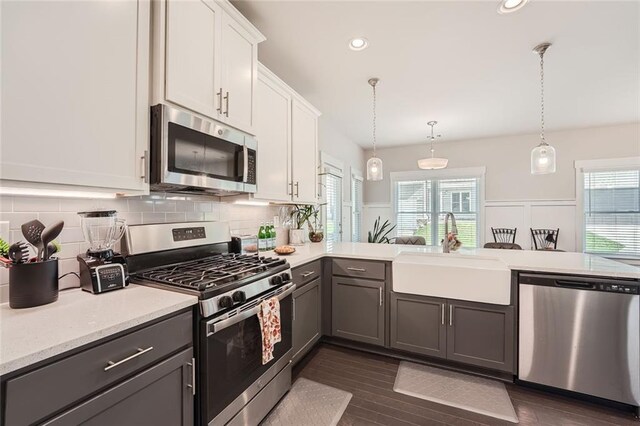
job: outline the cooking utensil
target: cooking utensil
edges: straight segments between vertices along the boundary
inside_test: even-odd
[[[29,256],[29,248],[27,244],[21,241],[12,244],[9,249],[8,256],[13,262],[15,264],[21,263],[27,260]]]
[[[52,253],[49,253],[48,246],[54,239],[58,237],[62,230],[64,226],[64,221],[59,221],[42,230],[41,239],[44,248],[44,252],[42,260],[47,261]]]
[[[50,259],[54,254],[59,252],[60,248],[60,245],[54,242],[50,242],[45,250],[48,256],[48,259]]]
[[[45,227],[39,220],[35,219],[22,225],[21,229],[25,239],[37,249],[37,259],[40,259],[43,251],[44,247],[41,236],[43,231]]]

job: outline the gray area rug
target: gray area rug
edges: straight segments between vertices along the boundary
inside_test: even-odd
[[[428,366],[402,361],[399,367],[394,386],[394,391],[422,399],[474,412],[515,423],[518,423],[518,419],[508,394],[503,383],[497,381]]]
[[[312,426],[333,426],[337,425],[349,402],[352,397],[351,393],[315,382],[304,378],[299,378],[293,385],[290,391],[280,402],[261,424],[267,426],[295,426],[299,425]]]

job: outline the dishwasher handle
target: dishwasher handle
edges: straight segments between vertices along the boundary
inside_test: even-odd
[[[594,283],[582,281],[564,280],[554,280],[557,287],[565,288],[584,289],[596,289],[596,284]]]

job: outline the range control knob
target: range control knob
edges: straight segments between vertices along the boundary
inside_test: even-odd
[[[232,298],[235,303],[244,303],[246,300],[246,295],[244,291],[237,291],[232,294]]]
[[[283,281],[282,277],[278,275],[275,276],[270,279],[270,284],[274,286],[278,285],[282,285]]]
[[[281,274],[282,279],[284,282],[288,282],[292,279],[291,278],[290,274],[285,272]]]
[[[223,296],[218,300],[218,304],[220,308],[231,308],[234,304],[234,300],[229,296]]]

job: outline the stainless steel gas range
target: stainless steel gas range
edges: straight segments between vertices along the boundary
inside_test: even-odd
[[[196,414],[199,425],[257,424],[291,387],[292,329],[292,293],[295,288],[288,263],[283,259],[229,253],[230,235],[228,225],[221,222],[191,222],[164,224],[134,225],[128,227],[123,244],[132,283],[147,285],[197,295],[199,299],[199,314],[195,330],[197,384],[196,389]],[[275,345],[272,361],[262,365],[262,337],[257,313],[261,301],[277,296],[280,302],[282,341]]]

